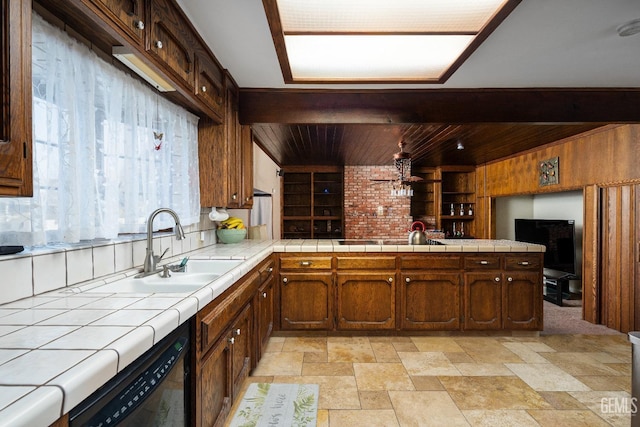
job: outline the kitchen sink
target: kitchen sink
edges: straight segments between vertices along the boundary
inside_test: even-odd
[[[86,293],[191,293],[210,283],[237,266],[243,262],[242,260],[191,260],[187,263],[186,272],[172,272],[170,277],[161,277],[160,273],[138,278],[132,277],[116,281],[84,291]]]

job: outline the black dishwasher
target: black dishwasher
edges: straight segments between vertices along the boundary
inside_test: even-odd
[[[190,359],[189,354],[190,332],[189,321],[166,337],[87,398],[70,412],[70,426],[91,426],[98,427],[117,426],[189,426]]]

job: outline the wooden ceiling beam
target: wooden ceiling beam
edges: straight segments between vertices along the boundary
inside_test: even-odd
[[[640,123],[640,88],[610,88],[595,89],[567,88],[551,89],[474,89],[372,90],[368,91],[344,90],[240,89],[239,117],[242,124],[269,123],[295,124],[348,123],[376,124],[444,123]]]

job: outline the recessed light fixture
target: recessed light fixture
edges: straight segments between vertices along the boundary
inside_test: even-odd
[[[263,0],[264,6],[283,74],[286,83],[443,83],[472,53],[522,0],[390,0]]]
[[[465,148],[463,143],[461,142],[463,141],[458,140],[457,142],[456,149],[459,150],[464,150],[464,148]]]
[[[640,33],[640,19],[636,19],[623,24],[617,28],[618,35],[622,37],[630,36],[635,34]]]

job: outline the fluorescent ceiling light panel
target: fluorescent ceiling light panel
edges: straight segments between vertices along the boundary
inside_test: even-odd
[[[367,80],[371,81],[388,80],[419,80],[426,75],[440,77],[451,65],[470,43],[472,36],[425,36],[403,35],[377,35],[375,36],[286,36],[285,40],[292,73],[296,79],[307,80]]]
[[[443,83],[515,7],[522,0],[267,0],[263,2],[286,83],[335,83],[410,82]]]

